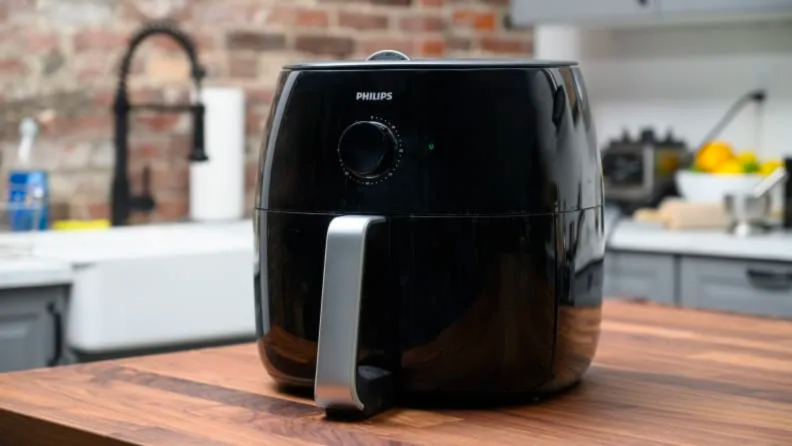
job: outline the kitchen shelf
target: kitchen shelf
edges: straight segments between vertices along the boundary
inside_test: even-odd
[[[615,26],[639,24],[645,25],[650,24],[696,23],[718,21],[742,21],[792,18],[792,0],[599,0],[595,1],[583,0],[512,0],[510,22],[517,26],[532,26],[548,24]]]

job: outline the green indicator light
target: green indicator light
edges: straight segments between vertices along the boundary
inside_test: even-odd
[[[431,151],[434,150],[435,146],[433,143],[431,143],[428,145],[428,149]]]

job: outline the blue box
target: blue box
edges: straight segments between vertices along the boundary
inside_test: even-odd
[[[49,207],[49,189],[47,172],[38,170],[29,171],[12,171],[9,175],[8,217],[12,231],[22,231],[43,230],[47,228]]]

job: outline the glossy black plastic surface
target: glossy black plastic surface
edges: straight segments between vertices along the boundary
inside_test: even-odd
[[[387,62],[374,68],[354,69],[355,64],[287,70],[281,76],[262,149],[255,218],[258,265],[256,272],[256,315],[261,360],[269,373],[280,384],[309,387],[314,383],[325,244],[328,226],[335,215],[376,214],[386,217],[377,236],[367,240],[359,341],[359,364],[392,371],[400,395],[471,399],[493,397],[500,398],[551,393],[579,381],[594,356],[599,335],[604,249],[603,196],[600,158],[580,70],[575,65],[489,66],[479,69],[449,63],[439,67],[401,62]],[[355,123],[372,121],[386,126],[396,139],[394,155],[386,171],[376,165],[372,175],[353,175],[339,145],[342,133]]]
[[[399,149],[398,142],[393,132],[384,124],[373,121],[360,121],[351,125],[342,133],[338,145],[338,155],[343,167],[348,174],[364,180],[369,179],[375,179],[389,174],[395,164],[396,156],[395,152]]]
[[[376,70],[284,71],[268,127],[268,136],[262,148],[257,205],[259,209],[304,212],[378,213],[384,215],[467,215],[542,214],[591,208],[602,205],[602,180],[600,162],[584,85],[577,67],[527,68],[412,70]],[[390,175],[366,181],[346,173],[338,156],[338,144],[344,130],[358,121],[377,121],[389,127],[400,143]]]
[[[556,216],[461,218],[451,217],[421,218],[392,218],[385,224],[383,238],[368,248],[360,330],[361,362],[396,370],[399,387],[409,392],[453,393],[473,396],[547,392],[575,382],[586,369],[594,353],[598,331],[604,246],[602,218],[599,208]],[[259,211],[256,218],[262,259],[266,259],[257,277],[257,317],[262,358],[270,374],[282,384],[312,386],[315,369],[325,238],[332,215]]]

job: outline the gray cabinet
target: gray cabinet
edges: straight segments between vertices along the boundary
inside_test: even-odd
[[[61,286],[8,289],[0,289],[0,372],[14,371],[62,364],[64,360],[64,328],[63,324],[66,299],[66,287]]]
[[[658,254],[609,251],[606,255],[605,264],[604,295],[608,297],[625,296],[644,298],[661,303],[672,304],[676,303],[676,260],[674,256],[666,254]]]
[[[706,310],[725,311],[753,315],[792,318],[792,262],[782,262],[742,259],[731,259],[681,255],[608,250],[605,258],[604,293],[605,297],[625,296],[648,299],[659,303]]]
[[[584,24],[589,22],[598,23],[616,24],[637,19],[642,21],[681,20],[686,21],[695,20],[696,16],[706,19],[723,17],[738,18],[749,18],[760,15],[792,14],[792,0],[551,0],[511,0],[511,21],[518,25],[533,25],[551,23]]]
[[[659,0],[661,12],[665,14],[686,13],[706,13],[723,14],[746,13],[759,13],[788,12],[792,7],[792,0]]]
[[[598,20],[610,20],[623,18],[650,17],[659,13],[658,6],[658,0],[569,0],[512,0],[511,13],[517,23],[527,20],[535,23],[550,22],[560,22]]]
[[[788,317],[792,317],[792,263],[685,257],[681,259],[680,278],[680,296],[682,305],[688,307],[737,312],[747,314]]]

